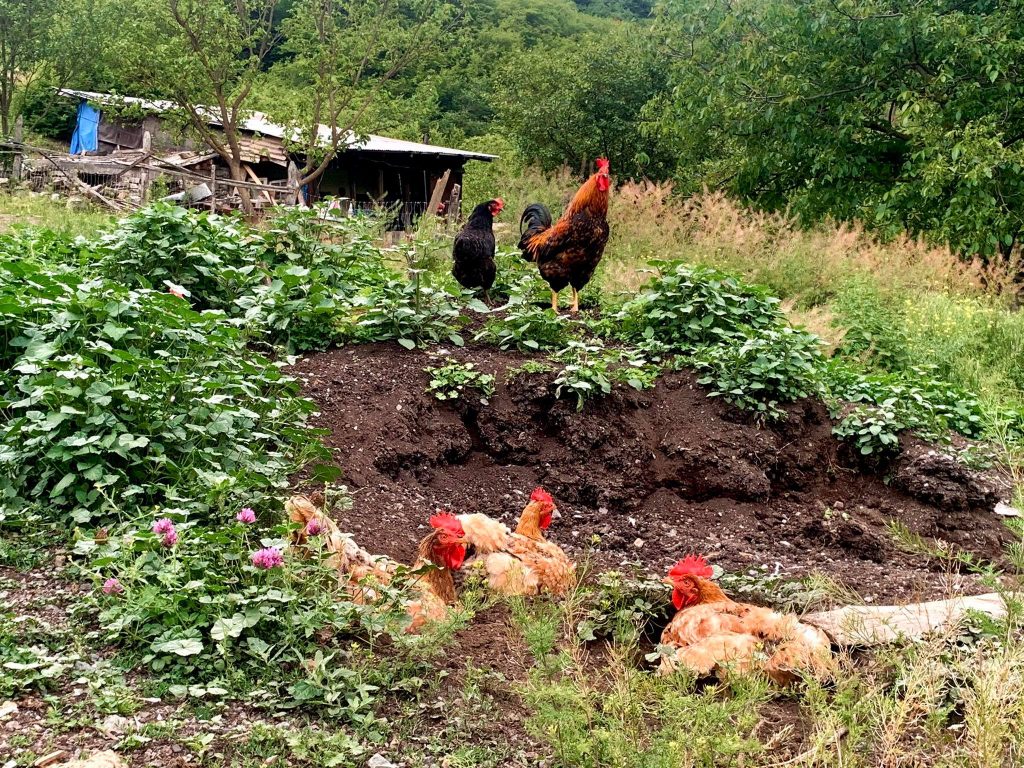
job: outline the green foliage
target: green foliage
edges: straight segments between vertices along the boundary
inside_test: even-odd
[[[495,390],[493,375],[476,370],[474,363],[462,363],[452,360],[442,366],[425,368],[424,371],[430,375],[430,381],[426,391],[441,401],[458,399],[469,390],[476,390],[480,397],[480,401],[486,405],[487,399],[493,395]]]
[[[851,409],[833,429],[833,434],[852,445],[861,455],[882,458],[890,458],[899,452],[899,433],[907,426],[897,417],[896,400],[891,398],[879,405],[861,405]]]
[[[0,676],[0,696],[11,697],[21,692],[34,690],[45,693],[56,687],[80,658],[78,654],[65,648],[62,636],[58,633],[48,633],[44,631],[45,627],[33,619],[29,621],[20,620],[12,613],[6,610],[0,610],[0,668],[3,672]]]
[[[361,607],[340,599],[330,589],[335,576],[315,559],[289,558],[286,565],[267,570],[259,569],[250,562],[250,554],[264,547],[287,548],[287,531],[282,528],[260,531],[238,522],[230,524],[198,524],[177,521],[178,542],[172,547],[162,546],[162,537],[149,529],[128,527],[119,535],[110,535],[102,542],[87,538],[77,542],[76,553],[91,556],[98,586],[107,578],[116,576],[121,590],[108,595],[96,590],[101,628],[155,671],[172,673],[176,679],[198,682],[230,677],[233,668],[245,664],[262,665],[294,657],[312,648],[317,632],[352,634],[360,625]]]
[[[539,307],[520,299],[512,301],[504,313],[488,321],[484,329],[476,335],[475,340],[485,339],[494,343],[502,350],[515,349],[522,351],[533,351],[554,349],[564,344],[574,336],[572,329],[572,321],[563,315],[554,313],[550,309]]]
[[[826,389],[832,398],[842,401],[867,404],[887,411],[894,410],[898,415],[897,421],[902,427],[914,429],[934,439],[940,439],[950,431],[972,438],[982,437],[985,426],[985,415],[981,404],[976,396],[935,377],[934,369],[916,368],[897,374],[880,374],[864,375],[854,371],[841,362],[834,362],[829,367],[826,377]],[[833,406],[834,411],[841,410],[841,406]]]
[[[196,212],[173,204],[157,202],[122,220],[116,229],[100,239],[97,268],[103,276],[131,287],[165,290],[168,283],[185,288],[198,309],[216,309],[230,311],[235,300],[259,281],[261,274],[258,267],[263,253],[260,241],[251,234],[241,220]]]
[[[354,338],[361,341],[383,341],[394,340],[407,349],[412,349],[445,340],[461,348],[465,342],[457,331],[465,319],[456,306],[455,297],[443,290],[422,284],[418,272],[412,281],[392,279],[354,298],[352,302],[352,311],[356,321],[351,332]]]
[[[595,157],[609,157],[613,172],[622,177],[663,176],[670,163],[657,144],[640,131],[639,113],[648,100],[664,87],[665,68],[645,32],[621,25],[597,35],[566,41],[556,47],[539,48],[516,57],[500,73],[498,100],[500,118],[525,157],[550,170],[565,164],[582,175],[589,172]]]
[[[34,503],[83,523],[94,518],[136,514],[141,509],[161,505],[185,505],[204,513],[218,508],[239,494],[261,494],[283,483],[307,441],[301,425],[314,406],[297,396],[297,385],[267,360],[245,349],[239,331],[217,316],[196,314],[182,298],[145,289],[129,289],[105,279],[88,279],[69,269],[6,259],[0,262],[0,364],[7,373],[0,376],[0,407],[5,417],[0,432],[0,500],[4,509]]]
[[[575,396],[577,404],[577,409],[581,409],[588,399],[610,393],[612,389],[612,375],[611,367],[614,358],[608,354],[601,343],[593,339],[591,342],[572,342],[557,354],[557,359],[565,365],[554,380],[556,398]]]
[[[606,348],[597,338],[586,341],[572,341],[553,357],[564,366],[554,380],[556,398],[575,396],[577,403],[577,409],[581,409],[587,400],[611,393],[614,382],[624,383],[638,390],[652,387],[660,371],[655,362],[638,349],[626,349]]]
[[[864,220],[886,232],[926,233],[970,254],[1008,254],[1021,234],[1024,193],[1024,149],[1019,140],[1024,124],[1024,83],[1016,72],[1024,39],[1017,3],[964,5],[934,0],[895,10],[882,2],[815,0],[796,4],[780,0],[739,7],[710,1],[659,5],[658,26],[670,49],[686,53],[672,58],[668,90],[648,104],[649,128],[682,159],[675,171],[689,192],[711,182],[765,207],[789,208],[809,222],[827,217]]]
[[[653,577],[642,579],[630,578],[616,571],[606,571],[597,575],[587,609],[574,628],[578,637],[582,642],[592,642],[601,637],[608,637],[614,642],[630,645],[639,642],[644,636],[653,632],[659,623],[668,620],[672,609],[669,599],[670,591],[661,579]]]
[[[888,303],[877,286],[866,278],[846,282],[837,293],[832,304],[834,311],[836,324],[843,328],[843,336],[839,351],[842,355],[859,357],[866,362],[885,370],[899,370],[908,364],[907,342],[902,314]]]
[[[615,315],[621,337],[635,342],[652,339],[678,350],[687,350],[700,345],[726,342],[732,339],[742,339],[749,334],[748,328],[757,331],[779,326],[783,316],[778,306],[780,302],[763,288],[745,285],[733,276],[709,268],[692,266],[679,261],[652,263],[660,271],[636,298],[627,301]]]
[[[721,397],[732,404],[770,419],[784,418],[785,414],[782,405],[820,392],[820,371],[823,360],[819,339],[814,335],[788,327],[776,329],[749,330],[745,339],[735,339],[726,344],[706,346],[697,351],[694,362],[700,375],[699,383],[712,386],[711,397]]]

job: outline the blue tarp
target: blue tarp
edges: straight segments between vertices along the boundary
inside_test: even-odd
[[[98,151],[98,128],[100,120],[100,112],[83,100],[80,104],[78,109],[75,130],[72,138],[70,150],[71,154],[82,154],[89,151]]]

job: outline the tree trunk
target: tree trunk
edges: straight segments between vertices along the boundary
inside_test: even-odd
[[[247,219],[252,219],[254,216],[254,208],[249,190],[240,186],[236,186],[235,189],[240,199],[243,212]],[[237,158],[231,158],[229,161],[229,168],[232,180],[246,182],[246,175],[241,160]]]

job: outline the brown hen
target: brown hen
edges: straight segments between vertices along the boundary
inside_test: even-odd
[[[663,632],[660,643],[674,647],[675,651],[662,657],[661,673],[669,673],[678,667],[686,668],[698,676],[720,676],[730,671],[742,673],[760,670],[776,683],[786,685],[804,674],[823,679],[829,676],[832,664],[830,640],[822,631],[799,621],[796,616],[731,600],[711,579],[713,572],[704,557],[688,556],[677,563],[669,572],[667,580],[673,587],[673,602],[678,611]]]

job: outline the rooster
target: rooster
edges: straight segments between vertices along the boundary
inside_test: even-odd
[[[515,533],[502,523],[482,514],[468,514],[457,516],[465,533],[465,542],[475,547],[475,555],[468,565],[482,570],[486,575],[489,587],[500,594],[513,595],[536,595],[545,591],[555,595],[563,595],[575,585],[575,566],[560,547],[545,539],[543,532],[550,524],[555,509],[551,496],[538,487],[533,493],[521,516]]]
[[[552,293],[551,306],[558,313],[558,293],[568,285],[572,288],[572,313],[579,311],[579,292],[590,280],[603,254],[610,232],[607,216],[610,184],[609,163],[607,159],[597,159],[598,170],[580,188],[558,221],[553,224],[550,212],[544,204],[534,203],[525,208],[520,221],[521,237],[519,245],[525,259],[537,263],[541,275],[549,284]]]
[[[664,675],[681,666],[699,676],[719,675],[731,670],[742,672],[760,670],[776,683],[785,685],[797,679],[801,673],[820,678],[828,677],[832,661],[830,640],[821,630],[801,622],[793,615],[780,613],[766,608],[734,602],[710,579],[714,573],[704,557],[690,555],[677,562],[669,572],[666,580],[673,587],[672,600],[678,611],[662,633],[661,644],[673,647],[673,651],[662,657],[661,671]]]
[[[494,218],[503,210],[504,202],[500,197],[477,205],[473,210],[467,222],[454,239],[453,250],[453,266],[452,273],[458,283],[468,289],[482,289],[485,299],[490,302],[489,291],[494,282],[496,274],[495,253],[495,239],[492,227]]]
[[[353,601],[361,605],[377,600],[378,593],[373,584],[390,584],[398,570],[399,563],[385,556],[371,554],[357,545],[350,535],[341,532],[336,523],[307,496],[294,496],[285,505],[290,520],[301,526],[293,532],[293,543],[299,548],[308,549],[310,537],[323,536],[323,550],[330,553],[324,563],[337,571]],[[412,567],[413,577],[409,587],[415,597],[407,602],[406,611],[411,619],[407,632],[418,632],[425,623],[445,619],[449,605],[455,603],[456,595],[452,572],[461,568],[467,554],[462,526],[453,515],[441,513],[430,518],[431,531],[419,544],[417,559]]]

